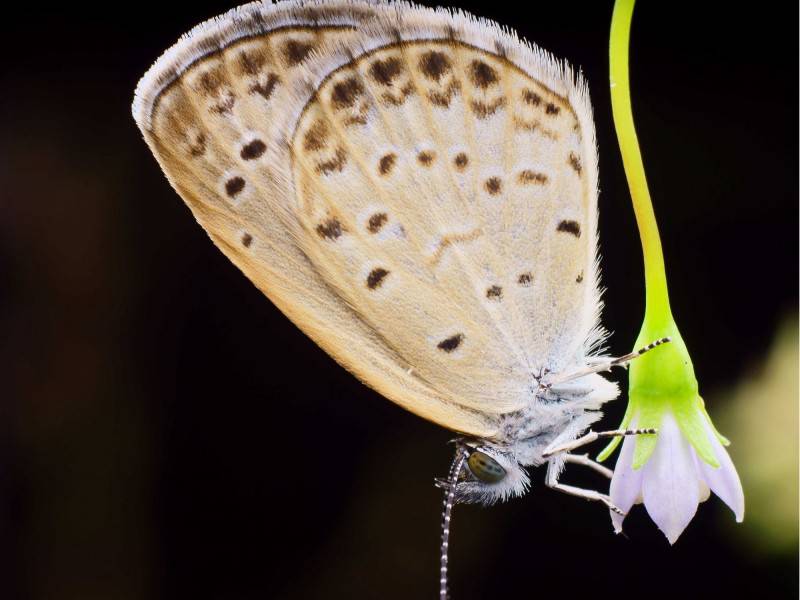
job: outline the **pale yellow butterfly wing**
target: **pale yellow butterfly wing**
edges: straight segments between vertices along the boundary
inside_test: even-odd
[[[596,159],[590,108],[585,90],[559,65],[491,24],[463,15],[406,6],[324,2],[307,4],[249,5],[197,29],[157,62],[139,86],[133,113],[164,171],[217,245],[294,322],[344,366],[382,394],[411,411],[454,430],[489,438],[498,435],[499,416],[526,407],[536,389],[535,376],[544,368],[559,370],[582,362],[595,338],[598,306],[596,264]]]

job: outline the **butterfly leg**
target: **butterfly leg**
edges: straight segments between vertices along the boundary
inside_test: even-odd
[[[563,456],[565,462],[579,465],[587,467],[603,475],[609,479],[614,475],[612,470],[589,458],[587,454],[578,455],[566,453]]]
[[[590,431],[584,435],[572,441],[557,445],[552,445],[546,448],[543,453],[543,458],[548,458],[556,454],[564,452],[569,452],[577,448],[593,442],[599,438],[623,436],[633,435],[654,434],[658,433],[656,429],[648,428],[650,429],[626,429],[612,430],[600,432]]]
[[[559,480],[560,470],[556,461],[549,461],[546,479],[546,484],[549,488],[571,495],[593,501],[598,501],[603,503],[612,511],[622,516],[626,514],[613,503],[608,495],[599,492],[595,490],[591,490],[560,483]]]
[[[548,389],[569,381],[595,373],[610,371],[613,367],[620,366],[627,367],[628,363],[655,348],[663,344],[670,342],[672,338],[666,337],[655,341],[640,349],[622,356],[614,358],[608,358],[597,360],[593,360],[591,365],[572,371],[556,374],[541,384]]]

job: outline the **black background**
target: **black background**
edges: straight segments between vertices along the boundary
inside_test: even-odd
[[[224,2],[139,2],[92,7],[75,3],[20,3],[2,18],[0,83],[0,355],[5,392],[0,399],[0,595],[5,598],[433,598],[437,582],[440,496],[431,480],[447,471],[450,433],[405,412],[361,385],[296,329],[217,251],[167,184],[129,115],[134,84],[158,55],[190,27],[233,6]],[[664,241],[674,310],[706,394],[732,383],[765,354],[781,318],[797,310],[797,7],[642,1],[635,14],[631,49],[635,116]],[[640,508],[625,521],[628,539],[612,535],[606,510],[544,489],[541,472],[535,472],[533,494],[495,508],[459,507],[455,510],[451,566],[454,598],[591,597],[797,597],[797,557],[764,558],[730,533],[734,518],[717,498],[708,501],[675,547],[670,547]],[[463,7],[507,25],[583,70],[592,90],[600,151],[600,218],[606,310],[612,352],[626,352],[635,338],[643,310],[640,248],[609,113],[607,54],[611,2],[493,3]],[[615,426],[624,411],[624,399],[609,407],[605,424]],[[571,474],[571,481],[599,487],[604,482]],[[724,400],[709,407],[712,416],[725,411]]]

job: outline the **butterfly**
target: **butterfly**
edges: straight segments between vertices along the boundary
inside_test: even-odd
[[[547,464],[547,486],[614,507],[606,495],[558,483],[566,462],[580,463],[609,475],[609,470],[569,451],[599,434],[583,434],[601,415],[600,406],[618,396],[618,387],[599,373],[638,354],[614,359],[603,354],[597,247],[597,154],[591,104],[586,84],[570,67],[497,24],[459,11],[359,0],[319,0],[247,4],[194,28],[159,58],[138,84],[132,109],[135,121],[170,182],[216,245],[288,318],[355,376],[399,406],[460,434],[450,477],[439,482],[446,491],[445,522],[454,502],[492,503],[525,493],[530,483],[526,468]]]

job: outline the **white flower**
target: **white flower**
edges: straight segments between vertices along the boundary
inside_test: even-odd
[[[640,469],[633,469],[633,460],[636,441],[635,436],[626,437],[611,481],[610,494],[612,502],[624,512],[628,512],[634,503],[643,502],[650,516],[665,535],[671,544],[675,542],[695,515],[699,503],[705,501],[712,491],[728,505],[735,514],[737,522],[742,522],[744,515],[744,495],[738,474],[727,452],[721,443],[708,418],[700,419],[719,465],[716,469],[698,456],[693,446],[683,434],[671,411],[665,411],[658,427],[658,439],[652,455]],[[610,512],[615,533],[621,532],[624,517]]]

